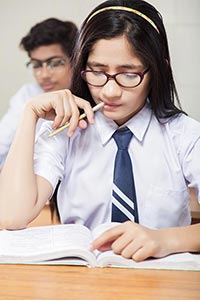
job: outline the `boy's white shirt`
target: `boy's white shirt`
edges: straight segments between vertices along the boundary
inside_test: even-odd
[[[36,96],[44,92],[39,85],[35,82],[36,83],[31,83],[23,85],[11,99],[9,103],[9,106],[7,111],[4,115],[0,121],[0,133],[1,131],[0,138],[0,168],[2,167],[7,155],[15,134],[18,122],[23,109],[25,105],[31,98]],[[42,121],[42,120],[40,120],[37,125],[37,129],[38,131],[41,125]]]
[[[189,225],[191,221],[187,183],[199,194],[200,188],[200,123],[184,115],[181,115],[162,124],[154,117],[148,103],[144,108],[125,125],[134,133],[129,148],[133,168],[137,199],[140,224],[152,228],[159,228]],[[58,205],[62,223],[76,223],[83,224],[92,229],[100,223],[109,222],[111,218],[112,186],[114,162],[117,146],[111,136],[117,128],[116,122],[105,118],[101,112],[95,112],[95,125],[90,125],[84,131],[78,128],[72,137],[68,138],[65,131],[51,138],[47,137],[51,130],[51,122],[44,122],[36,142],[35,153],[35,172],[49,181],[55,189],[58,180],[62,180],[58,194]]]

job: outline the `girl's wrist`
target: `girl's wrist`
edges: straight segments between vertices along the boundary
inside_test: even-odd
[[[198,240],[199,233],[200,227],[200,223],[199,226],[189,225],[191,226],[177,227],[172,228],[160,229],[162,230],[165,237],[166,245],[166,247],[169,252],[169,254],[171,253],[186,252],[194,252],[199,251],[200,247],[200,243]]]
[[[32,101],[29,101],[25,106],[24,111],[24,115],[29,117],[35,121],[36,123],[39,118],[39,116],[37,114],[35,109],[34,108]]]

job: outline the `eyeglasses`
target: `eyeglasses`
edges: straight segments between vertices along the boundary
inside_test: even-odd
[[[123,87],[128,88],[132,88],[136,87],[141,84],[145,74],[150,70],[148,69],[147,69],[143,72],[136,72],[138,73],[132,72],[122,72],[111,75],[107,73],[100,71],[87,70],[81,71],[81,75],[82,79],[88,83],[90,85],[96,87],[103,87],[110,79],[114,79],[117,84]]]
[[[68,60],[58,56],[57,56],[41,61],[43,60],[32,59],[26,64],[27,68],[33,71],[34,75],[39,76],[41,76],[44,66],[48,71],[50,73],[58,73],[63,71],[64,69],[64,68],[68,62]]]

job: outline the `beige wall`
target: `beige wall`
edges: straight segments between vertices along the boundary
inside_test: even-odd
[[[167,31],[174,74],[181,103],[184,110],[191,116],[200,121],[200,77],[199,73],[200,67],[200,20],[199,16],[200,8],[200,0],[150,0],[151,3],[157,7],[157,8],[162,14]]]
[[[83,20],[93,7],[102,2],[101,0],[75,0],[73,1],[61,0],[0,0],[0,38],[1,42],[0,61],[1,68],[0,77],[1,98],[0,99],[0,117],[4,113],[7,108],[9,99],[23,83],[29,82],[32,78],[24,66],[27,60],[26,54],[18,48],[19,41],[28,31],[33,24],[46,18],[51,17],[55,17],[67,20],[72,20],[79,26]],[[200,77],[199,73],[200,67],[200,20],[199,16],[200,6],[200,0],[149,0],[161,13],[164,19],[168,35],[175,78],[183,108],[192,116],[200,121]]]

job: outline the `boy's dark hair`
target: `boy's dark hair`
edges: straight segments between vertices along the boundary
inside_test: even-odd
[[[45,46],[53,44],[60,44],[64,53],[71,58],[73,50],[78,33],[78,28],[73,22],[69,21],[62,21],[58,19],[54,18],[49,18],[33,26],[25,37],[21,38],[20,47],[26,51],[30,57],[30,52],[37,48],[41,46]]]
[[[96,7],[89,15],[84,22],[82,26],[77,44],[77,48],[75,52],[73,64],[74,69],[72,81],[72,92],[78,96],[82,97],[89,101],[93,105],[95,105],[86,83],[81,78],[80,74],[86,67],[88,56],[95,42],[101,39],[109,39],[124,35],[132,46],[142,61],[145,67],[149,68],[150,76],[150,90],[148,96],[152,109],[155,115],[159,120],[173,116],[182,112],[177,93],[171,67],[169,51],[167,37],[160,13],[150,4],[142,0],[108,0]],[[142,13],[152,20],[155,24],[159,32],[144,18],[132,12],[120,10],[106,10],[94,16],[88,21],[89,17],[96,11],[102,8],[110,6],[120,6],[129,7]],[[175,100],[178,102],[176,107]]]

